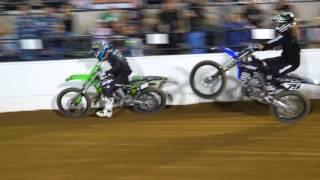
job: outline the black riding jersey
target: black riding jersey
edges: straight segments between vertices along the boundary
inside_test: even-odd
[[[111,49],[109,52],[108,59],[109,64],[110,62],[111,68],[111,69],[106,72],[115,75],[113,76],[117,76],[121,74],[131,74],[132,71],[127,61],[127,60],[122,54],[119,50],[115,49]]]
[[[281,46],[283,51],[282,50],[281,58],[285,64],[286,63],[290,64],[293,63],[299,63],[300,61],[300,52],[301,50],[298,41],[297,37],[293,35],[293,33],[291,29],[289,29],[289,30],[283,33],[279,34],[276,38],[266,42],[264,45],[264,50],[271,49],[277,46]]]

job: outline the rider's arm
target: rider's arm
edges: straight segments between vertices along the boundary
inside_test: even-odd
[[[103,61],[107,61],[107,60],[109,57],[109,51],[108,49],[104,55],[103,60]]]
[[[280,35],[275,38],[271,40],[270,40],[263,44],[263,50],[266,50],[271,49],[279,45],[283,44],[286,40],[285,36],[281,35]]]
[[[100,62],[103,61],[107,60],[109,53],[109,51],[108,50],[104,48],[104,49],[101,50],[98,54],[97,58]]]
[[[106,74],[110,73],[113,74],[121,69],[121,65],[119,61],[119,60],[116,59],[116,57],[112,56],[112,53],[111,56],[108,60],[110,63],[112,67],[111,69],[106,72]]]

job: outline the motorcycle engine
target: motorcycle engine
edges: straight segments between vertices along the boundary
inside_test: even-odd
[[[251,73],[249,72],[242,72],[241,75],[241,82],[243,91],[245,95],[251,98],[258,100],[262,97],[265,92],[265,88],[263,82],[263,81],[261,78],[261,74],[260,74],[256,72]]]

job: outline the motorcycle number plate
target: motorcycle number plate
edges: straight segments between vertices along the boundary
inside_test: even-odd
[[[140,89],[144,89],[148,87],[150,85],[147,83],[143,83],[140,87]]]
[[[291,83],[288,83],[284,84],[284,86],[285,87],[290,90],[296,90],[300,89],[302,85],[300,84]]]

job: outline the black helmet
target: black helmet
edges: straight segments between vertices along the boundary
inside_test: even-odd
[[[291,12],[283,12],[279,15],[277,15],[272,17],[272,21],[276,22],[277,24],[276,30],[281,33],[282,33],[286,31],[294,25],[295,25],[295,17],[293,13]]]

